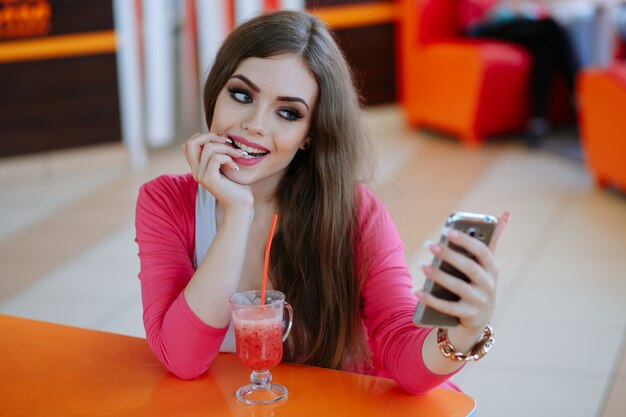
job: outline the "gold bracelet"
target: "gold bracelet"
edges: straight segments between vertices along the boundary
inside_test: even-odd
[[[439,328],[437,334],[437,342],[439,349],[444,356],[458,362],[476,361],[485,356],[494,344],[494,333],[492,327],[488,324],[483,331],[481,339],[476,343],[469,353],[456,352],[455,347],[450,342],[448,338],[448,332],[446,328]]]

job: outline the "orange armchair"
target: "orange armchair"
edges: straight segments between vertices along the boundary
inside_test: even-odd
[[[463,37],[457,23],[456,0],[399,0],[397,42],[399,47],[398,92],[408,124],[415,127],[430,127],[456,136],[467,145],[478,145],[488,136],[519,130],[525,127],[528,114],[528,91],[530,56],[523,48],[503,42]]]
[[[614,63],[610,68],[584,70],[578,80],[580,133],[587,166],[598,186],[613,185],[626,192],[626,122],[626,62]]]

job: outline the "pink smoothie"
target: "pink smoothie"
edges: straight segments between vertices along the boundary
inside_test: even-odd
[[[239,320],[235,327],[236,345],[237,356],[243,365],[252,370],[262,370],[271,369],[279,363],[282,357],[283,351],[282,330],[281,323],[274,320],[265,319],[263,320]]]

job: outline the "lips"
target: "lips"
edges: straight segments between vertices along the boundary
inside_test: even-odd
[[[236,149],[240,149],[248,153],[246,155],[234,159],[237,164],[249,166],[254,165],[262,160],[266,156],[271,152],[268,149],[262,146],[237,136],[228,136],[232,141],[232,146]]]

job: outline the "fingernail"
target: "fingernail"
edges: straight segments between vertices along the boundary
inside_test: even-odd
[[[226,137],[225,140],[225,142],[231,144],[233,143],[231,139]]]
[[[510,217],[510,213],[507,211],[505,211],[500,219],[506,223],[509,221]]]
[[[430,275],[432,271],[432,266],[430,265],[422,265],[421,268],[422,272],[427,276],[431,276]]]
[[[234,166],[236,171],[239,171],[241,169],[238,167],[239,166],[235,164]]]
[[[442,250],[440,246],[437,244],[432,244],[429,246],[429,250],[434,254],[440,254]]]
[[[459,232],[456,230],[449,230],[448,235],[449,238],[453,238],[454,239],[458,237],[459,237]]]

